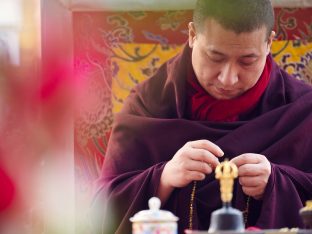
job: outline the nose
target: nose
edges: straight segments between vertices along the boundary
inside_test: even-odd
[[[238,81],[238,72],[234,65],[228,63],[223,66],[221,71],[218,76],[218,80],[225,86],[231,86],[237,83]]]

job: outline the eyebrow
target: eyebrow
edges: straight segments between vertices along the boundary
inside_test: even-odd
[[[255,58],[260,56],[254,53],[249,53],[251,54],[248,54],[240,56],[242,58]],[[214,49],[208,49],[208,51],[214,54],[222,56],[226,56],[227,55],[223,53]]]
[[[260,57],[256,54],[254,53],[250,53],[252,54],[249,54],[241,56],[243,58],[249,58]]]
[[[214,54],[221,55],[222,56],[226,56],[226,55],[214,49],[208,49],[208,51],[213,53]]]

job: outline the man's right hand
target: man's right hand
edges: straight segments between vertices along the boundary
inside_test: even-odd
[[[196,141],[187,142],[183,147],[178,150],[171,160],[167,162],[162,173],[160,180],[160,184],[158,190],[158,195],[163,202],[169,197],[174,188],[187,186],[190,182],[203,180],[205,176],[213,172],[215,168],[219,163],[218,157],[220,157],[224,155],[223,151],[215,144],[207,140],[198,140]]]

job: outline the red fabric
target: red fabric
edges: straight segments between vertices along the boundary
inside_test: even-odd
[[[268,55],[264,69],[260,78],[254,87],[250,89],[242,95],[234,99],[228,100],[218,100],[208,94],[201,86],[197,80],[193,69],[190,69],[190,71],[187,83],[189,87],[187,88],[188,96],[188,104],[187,109],[188,115],[191,119],[196,120],[223,121],[227,122],[231,122],[236,121],[239,117],[239,115],[247,112],[253,108],[257,103],[265,90],[269,82],[272,65],[271,59]]]

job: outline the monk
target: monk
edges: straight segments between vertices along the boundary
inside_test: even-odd
[[[141,210],[148,209],[148,199],[156,195],[162,200],[162,209],[168,210],[179,217],[178,227],[181,234],[187,229],[208,230],[211,213],[222,206],[219,189],[219,185],[214,176],[214,168],[226,157],[238,167],[238,177],[234,185],[232,206],[244,212],[245,227],[254,226],[264,229],[291,227],[303,228],[303,224],[298,212],[312,196],[312,87],[294,78],[279,68],[272,58],[270,50],[275,34],[273,30],[274,14],[270,0],[198,0],[193,15],[193,21],[188,24],[189,37],[188,42],[181,53],[161,66],[154,76],[134,88],[120,113],[116,115],[106,156],[94,201],[94,219],[97,233],[108,233],[127,234],[131,233],[131,224],[129,218]]]

